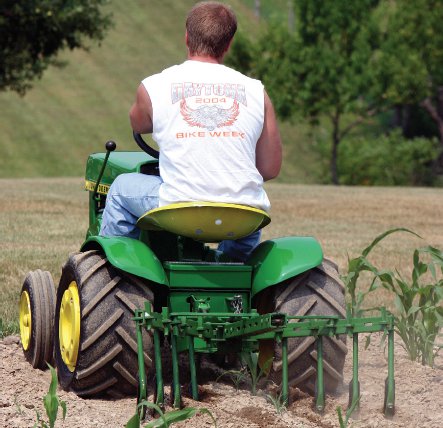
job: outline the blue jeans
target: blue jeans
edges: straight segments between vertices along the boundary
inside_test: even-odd
[[[105,236],[124,236],[136,239],[139,239],[140,231],[136,225],[138,218],[148,211],[158,207],[159,203],[159,191],[162,180],[160,176],[147,175],[136,173],[129,173],[117,176],[110,188],[107,196],[106,205],[103,214],[100,235]],[[257,231],[252,234],[237,240],[227,240],[220,243],[218,249],[230,256],[233,260],[245,261],[260,241],[261,231]]]

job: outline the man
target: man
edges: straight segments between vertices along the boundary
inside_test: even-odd
[[[280,170],[282,156],[281,143],[273,106],[261,83],[223,65],[222,61],[228,51],[237,28],[236,16],[229,7],[217,2],[200,2],[193,7],[187,17],[185,38],[188,51],[187,61],[143,80],[137,91],[136,100],[130,111],[130,119],[133,130],[138,133],[152,133],[161,153],[159,159],[161,178],[136,173],[119,175],[110,188],[100,234],[105,235],[138,237],[139,231],[135,225],[138,218],[148,210],[173,203],[188,201],[208,201],[243,204],[269,211],[270,205],[262,183],[277,176]],[[260,240],[260,231],[236,241],[223,241],[219,248],[235,259],[245,260]]]

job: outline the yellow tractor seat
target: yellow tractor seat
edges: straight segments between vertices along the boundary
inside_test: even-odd
[[[271,220],[268,214],[262,210],[248,206],[228,203],[198,202],[181,202],[154,209],[147,212],[138,219],[137,226],[143,230],[163,230],[205,242],[219,242],[223,240],[234,240],[248,235],[266,226]]]

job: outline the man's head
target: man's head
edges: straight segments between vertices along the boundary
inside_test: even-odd
[[[229,6],[217,2],[210,1],[198,3],[192,8],[187,17],[186,23],[187,39],[187,43],[189,50],[190,56],[209,56],[217,59],[222,58],[228,49],[231,41],[237,29],[237,21],[234,13]]]

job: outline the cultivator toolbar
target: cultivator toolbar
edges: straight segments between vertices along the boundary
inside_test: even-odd
[[[161,313],[151,311],[150,303],[146,303],[145,310],[136,310],[135,315],[138,347],[139,381],[139,403],[147,398],[146,379],[142,335],[143,328],[153,332],[156,386],[156,403],[162,406],[164,402],[164,387],[160,340],[160,332],[169,340],[172,356],[172,375],[171,402],[174,407],[179,407],[181,402],[178,357],[179,352],[188,351],[189,359],[192,399],[198,400],[198,387],[195,354],[200,353],[257,352],[259,340],[273,339],[281,346],[282,364],[282,399],[285,404],[289,405],[288,362],[288,339],[311,336],[316,338],[317,375],[315,405],[317,411],[322,412],[325,407],[325,388],[323,374],[324,359],[323,338],[336,336],[345,334],[353,338],[353,376],[349,386],[349,410],[359,406],[360,386],[358,375],[358,333],[384,332],[388,338],[388,372],[385,384],[384,411],[386,416],[394,415],[395,397],[394,366],[394,317],[382,307],[379,311],[378,316],[353,318],[349,310],[345,319],[334,316],[288,316],[282,313],[272,313],[260,315],[254,310],[248,313],[205,313],[205,301],[196,299],[191,296],[199,312],[171,312],[165,307]]]

